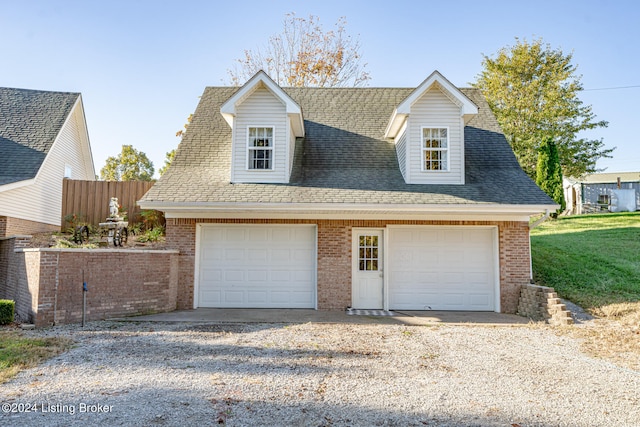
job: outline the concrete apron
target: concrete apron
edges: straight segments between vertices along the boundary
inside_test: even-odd
[[[114,319],[111,320],[138,322],[194,322],[217,323],[334,323],[369,324],[431,325],[441,324],[482,325],[497,325],[508,326],[528,324],[530,320],[521,316],[491,312],[430,311],[394,311],[392,316],[385,316],[362,314],[358,315],[348,314],[344,311],[324,311],[309,309],[241,309],[199,308],[198,309],[173,311],[173,312]]]

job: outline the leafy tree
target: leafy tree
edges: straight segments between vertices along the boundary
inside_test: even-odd
[[[297,17],[293,12],[285,16],[282,33],[270,36],[266,49],[245,50],[243,58],[236,60],[236,67],[228,72],[232,84],[240,86],[262,68],[279,86],[306,87],[340,87],[351,86],[355,87],[365,85],[371,77],[364,69],[367,64],[361,65],[360,42],[346,34],[346,18],[342,17],[336,22],[334,30],[324,31],[317,16],[310,15],[308,19]]]
[[[171,150],[171,151],[166,153],[166,156],[164,165],[158,171],[160,176],[162,176],[166,171],[171,164],[173,160],[175,157],[176,149]],[[185,127],[187,126],[186,124]]]
[[[516,38],[516,44],[499,50],[494,59],[484,55],[482,70],[473,86],[481,89],[524,170],[533,178],[535,174],[537,154],[541,142],[551,138],[557,148],[562,168],[568,176],[579,176],[587,172],[594,172],[597,159],[609,156],[613,149],[605,149],[602,140],[593,140],[577,136],[580,132],[608,126],[607,121],[596,121],[591,106],[583,104],[577,95],[584,89],[572,61],[572,54],[565,54],[559,49],[553,49],[539,39],[530,43]]]
[[[562,179],[562,169],[559,160],[557,147],[551,138],[547,138],[542,143],[539,149],[536,171],[536,184],[557,203],[561,205],[560,212],[564,210],[566,206],[564,197]]]
[[[145,153],[137,150],[130,145],[123,145],[121,153],[114,157],[112,156],[107,158],[105,166],[100,170],[100,176],[102,180],[119,181],[131,181],[135,180],[144,181],[152,181],[154,172],[153,164],[148,158]]]

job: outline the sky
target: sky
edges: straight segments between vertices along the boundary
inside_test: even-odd
[[[175,134],[187,121],[205,87],[229,85],[228,71],[245,50],[265,47],[270,36],[282,32],[285,14],[293,12],[300,17],[317,16],[326,31],[331,29],[341,16],[346,18],[348,34],[359,39],[365,68],[371,75],[369,87],[416,87],[436,69],[458,87],[469,87],[481,70],[484,55],[494,57],[501,48],[514,45],[517,38],[531,41],[541,38],[553,48],[572,55],[584,88],[579,99],[592,107],[597,119],[609,121],[608,127],[591,131],[583,136],[604,141],[606,148],[616,147],[612,158],[599,160],[596,166],[609,172],[640,171],[640,141],[633,126],[635,101],[640,95],[640,3],[635,0],[474,1],[460,0],[455,2],[426,0],[310,1],[182,1],[0,0],[0,86],[6,87],[82,93],[96,175],[109,157],[118,155],[122,145],[130,145],[147,154],[157,170],[164,164],[165,154],[181,142]]]

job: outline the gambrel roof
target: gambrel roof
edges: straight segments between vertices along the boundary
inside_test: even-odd
[[[43,162],[78,98],[80,93],[53,92],[10,88],[0,88],[0,186],[34,178],[37,174]]]
[[[204,209],[230,206],[263,209],[280,206],[313,206],[339,210],[347,206],[402,206],[421,209],[431,206],[468,207],[484,205],[514,205],[553,208],[555,204],[522,170],[482,94],[476,89],[460,89],[461,93],[478,108],[478,114],[469,120],[464,129],[465,181],[464,185],[406,184],[400,171],[394,141],[385,137],[385,131],[396,108],[414,92],[415,88],[282,88],[301,108],[304,118],[305,138],[297,138],[291,182],[283,184],[231,184],[231,162],[232,131],[219,109],[239,89],[231,87],[206,87],[172,165],[140,202],[146,208],[171,209],[181,207],[189,209]]]

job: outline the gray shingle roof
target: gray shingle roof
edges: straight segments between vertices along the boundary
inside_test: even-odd
[[[410,185],[405,183],[399,168],[394,144],[383,136],[394,108],[412,92],[412,88],[287,88],[283,89],[302,107],[305,123],[305,139],[298,139],[291,184],[230,184],[231,152],[231,129],[219,112],[220,105],[235,92],[235,88],[208,87],[204,91],[189,128],[179,147],[173,164],[141,200],[149,202],[184,203],[265,203],[408,204],[490,204],[553,205],[553,201],[533,183],[522,170],[481,93],[475,89],[461,89],[479,108],[479,114],[468,123],[465,129],[465,185]]]
[[[34,178],[55,140],[72,108],[80,94],[7,88],[0,88],[0,186],[28,179]]]

